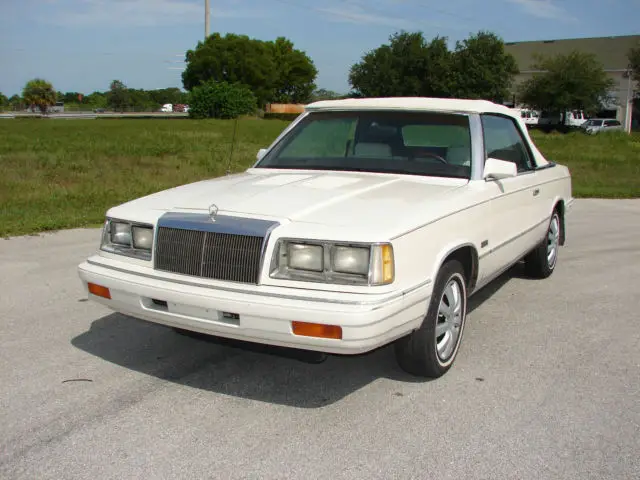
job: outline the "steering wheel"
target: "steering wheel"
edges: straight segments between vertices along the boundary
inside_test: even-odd
[[[441,156],[431,152],[422,152],[418,155],[420,156],[415,156],[414,159],[417,159],[423,156],[428,156],[436,159],[445,164],[449,163],[442,157]]]

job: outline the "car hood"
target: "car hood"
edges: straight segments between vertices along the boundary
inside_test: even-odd
[[[219,214],[244,215],[337,226],[344,225],[380,224],[381,219],[391,222],[398,219],[398,213],[402,211],[404,219],[413,211],[424,211],[426,205],[432,207],[453,191],[467,184],[467,180],[416,176],[345,172],[291,171],[259,169],[251,169],[242,173],[193,183],[153,194],[127,203],[111,211],[110,215],[128,218],[144,211],[208,211],[212,204],[216,206]]]

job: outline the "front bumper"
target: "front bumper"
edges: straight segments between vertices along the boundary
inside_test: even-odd
[[[78,273],[89,298],[102,304],[115,311],[143,320],[211,335],[264,344],[342,354],[356,354],[369,351],[405,335],[419,326],[426,312],[432,286],[429,282],[398,295],[376,298],[370,295],[341,294],[340,298],[323,298],[316,292],[310,290],[304,293],[283,288],[281,293],[267,292],[260,294],[238,291],[227,291],[187,282],[181,282],[119,269],[107,263],[100,257],[93,257],[79,265]],[[321,338],[295,335],[292,329],[292,321],[298,321],[341,326],[342,339]],[[88,281],[107,288],[110,292],[110,299],[91,294],[87,286]],[[367,296],[366,304],[358,300]]]

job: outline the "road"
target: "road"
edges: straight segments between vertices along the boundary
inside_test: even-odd
[[[0,478],[7,479],[241,478],[366,479],[640,479],[640,201],[578,200],[568,221],[568,241],[553,277],[540,282],[523,278],[517,266],[473,299],[460,354],[452,371],[437,381],[423,382],[400,372],[389,347],[353,359],[332,357],[318,366],[272,352],[250,351],[182,336],[166,328],[123,317],[84,299],[75,266],[96,248],[99,236],[97,230],[75,230],[0,241],[0,331],[2,368],[0,372]]]
[[[77,112],[70,111],[59,113],[50,113],[46,116],[39,113],[11,112],[0,114],[0,118],[34,118],[57,119],[85,119],[108,118],[188,118],[189,114],[184,112],[107,112],[97,113],[90,111],[79,111]]]

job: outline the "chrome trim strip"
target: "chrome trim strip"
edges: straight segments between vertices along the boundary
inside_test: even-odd
[[[161,216],[158,222],[157,228],[162,227],[203,231],[214,233],[224,233],[250,236],[265,237],[267,232],[279,225],[279,222],[273,221],[224,215],[217,216],[215,222],[211,220],[208,214],[196,213],[190,213],[168,212]]]
[[[520,261],[520,258],[516,258],[503,267],[487,277],[486,277],[481,281],[477,283],[473,290],[469,291],[469,297],[471,297],[486,287],[495,280],[511,268]]]
[[[262,243],[260,254],[260,263],[258,273],[258,284],[262,284],[262,279],[263,271],[266,265],[267,261],[265,256],[269,240],[273,232],[277,227],[281,225],[279,222],[274,222],[274,224],[269,227],[264,235],[264,239]]]
[[[369,300],[349,300],[331,299],[302,296],[250,291],[242,289],[236,288],[217,286],[213,286],[185,280],[169,279],[161,276],[137,272],[133,272],[129,270],[101,263],[91,259],[87,259],[86,262],[91,265],[131,275],[177,284],[227,292],[251,295],[289,300],[304,301],[319,303],[327,303],[347,305],[360,305],[364,306],[369,305],[373,306],[399,299],[431,283],[431,279],[429,279],[406,289],[400,292],[394,293],[381,299]]]
[[[420,283],[401,292],[402,295],[407,295],[415,291],[432,283],[432,279],[426,279],[426,280]]]
[[[395,235],[389,239],[392,241],[395,240],[403,236],[414,232],[438,221],[458,213],[471,209],[489,202],[494,201],[498,198],[502,198],[508,196],[536,187],[563,180],[568,177],[559,177],[561,178],[556,178],[543,182],[535,184],[535,186],[531,185],[510,192],[497,195],[481,202],[475,203],[435,218],[425,223],[411,229]]]
[[[542,221],[528,228],[522,232],[496,246],[480,255],[479,259],[486,257],[488,255],[493,253],[501,248],[518,239],[542,225],[550,221],[551,215]]]

